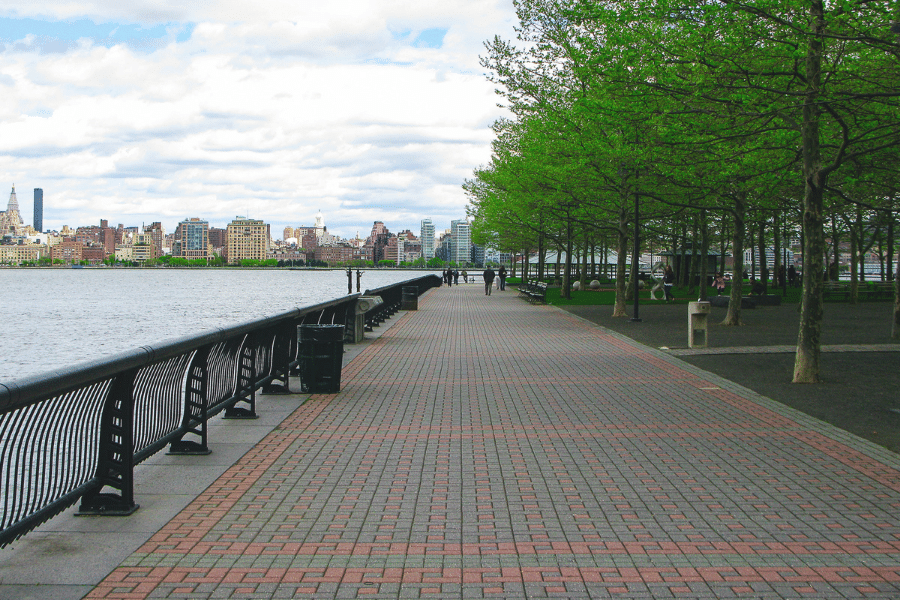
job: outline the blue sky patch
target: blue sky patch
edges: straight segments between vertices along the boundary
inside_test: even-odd
[[[74,42],[82,38],[90,38],[95,44],[109,46],[125,43],[140,46],[151,40],[184,42],[190,38],[194,28],[193,24],[170,23],[146,27],[139,24],[129,23],[96,23],[88,19],[69,21],[50,21],[27,19],[0,18],[0,41],[11,42],[21,40],[30,34],[41,40],[51,40],[61,42]]]
[[[444,38],[448,30],[445,28],[433,28],[422,31],[412,43],[413,46],[418,47],[434,48],[437,49],[442,47]]]
[[[400,41],[407,41],[412,47],[427,48],[442,48],[444,37],[449,29],[445,28],[431,28],[422,31],[414,38],[411,37],[413,33],[410,29],[398,30],[391,30],[391,34],[394,39]]]

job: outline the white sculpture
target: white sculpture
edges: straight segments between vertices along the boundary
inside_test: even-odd
[[[664,292],[663,282],[664,280],[664,266],[662,262],[657,262],[653,267],[650,274],[650,278],[652,282],[652,286],[650,292],[651,300],[660,300],[656,296],[656,291]]]
[[[591,289],[595,290],[600,289],[601,284],[597,279],[591,281],[589,285]]]

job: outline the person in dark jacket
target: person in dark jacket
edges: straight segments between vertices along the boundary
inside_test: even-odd
[[[490,266],[483,273],[483,277],[485,285],[485,294],[489,296],[491,295],[491,293],[493,282],[496,276],[496,274]]]
[[[674,272],[669,264],[664,268],[663,281],[665,297],[665,301],[667,302],[671,300],[674,301],[674,296],[672,293],[672,288],[675,279]]]
[[[505,291],[505,283],[507,275],[507,271],[505,267],[501,265],[497,274],[500,282],[499,284],[499,288],[501,291]]]

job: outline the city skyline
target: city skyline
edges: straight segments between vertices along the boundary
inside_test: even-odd
[[[287,225],[304,225],[319,209],[329,215],[329,231],[346,238],[377,219],[392,223],[397,230],[417,230],[423,217],[442,225],[465,215],[466,198],[460,184],[490,158],[491,123],[504,114],[478,62],[483,42],[497,34],[511,36],[515,13],[509,0],[481,3],[477,12],[466,2],[342,2],[311,8],[265,0],[249,5],[224,2],[206,6],[160,7],[139,1],[123,6],[49,1],[39,6],[0,10],[0,39],[7,60],[0,70],[0,85],[6,97],[1,112],[0,180],[24,190],[44,189],[44,230],[108,220],[132,224],[162,221],[170,231],[183,219],[194,216],[224,224],[238,214],[267,221],[277,231]],[[32,202],[21,205],[23,219],[33,223]]]
[[[245,218],[254,219],[253,215],[234,215],[220,224],[198,215],[186,215],[176,220],[171,226],[157,219],[148,222],[134,223],[122,222],[106,216],[101,216],[92,222],[82,223],[64,223],[58,228],[44,227],[42,231],[35,228],[38,233],[50,231],[60,232],[64,226],[73,231],[80,227],[96,226],[98,223],[105,222],[122,225],[126,228],[142,228],[148,226],[152,223],[161,222],[166,233],[174,233],[183,221],[200,220],[208,223],[210,227],[215,227],[223,229],[235,218]],[[293,223],[286,223],[283,227],[262,219],[270,226],[273,232],[281,231],[288,227],[296,228],[313,227],[322,221],[324,226],[331,234],[344,239],[352,239],[359,235],[364,238],[367,230],[372,226],[360,224],[352,234],[347,235],[337,234],[324,223],[324,215],[319,210],[309,222]],[[394,226],[389,228],[392,232],[411,231],[415,232],[420,231],[425,220],[429,223],[431,231],[436,239],[442,234],[451,231],[454,223],[468,220],[468,216],[461,219],[452,219],[446,228],[441,229],[434,225],[434,219],[426,217],[419,222],[419,226],[404,227]],[[20,206],[16,207],[25,225],[35,225],[34,220],[27,219]],[[45,214],[42,188],[34,188],[35,193],[40,192],[42,212]],[[383,219],[374,219],[374,223],[386,221]],[[272,239],[276,240],[281,239],[273,234]],[[4,209],[7,205],[2,205],[0,210]],[[14,187],[11,194],[15,194]]]

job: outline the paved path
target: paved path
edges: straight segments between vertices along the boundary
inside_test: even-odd
[[[434,289],[348,365],[340,394],[312,396],[90,592],[87,598],[707,598],[896,598],[900,593],[900,464],[898,456],[668,356],[551,307],[530,305],[509,292],[484,296],[479,285]]]

